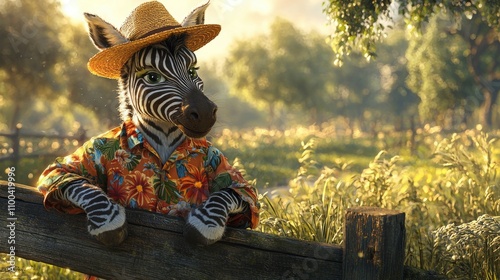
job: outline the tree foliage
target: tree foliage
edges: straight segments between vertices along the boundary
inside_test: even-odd
[[[480,15],[474,15],[469,18],[463,17],[459,28],[454,24],[450,27],[448,32],[452,35],[460,37],[466,46],[465,55],[466,53],[466,63],[469,74],[479,89],[482,98],[480,122],[487,127],[492,127],[493,123],[493,109],[500,92],[500,33],[498,28],[488,25]]]
[[[393,19],[400,17],[404,18],[406,26],[416,30],[421,30],[423,23],[427,23],[432,16],[442,11],[446,12],[460,19],[463,14],[469,18],[476,14],[490,25],[496,28],[500,27],[500,0],[467,0],[463,1],[445,0],[441,1],[425,0],[399,0],[395,1],[385,0],[376,1],[370,0],[356,0],[352,1],[334,0],[324,0],[324,12],[327,16],[332,29],[330,40],[331,45],[337,56],[337,61],[341,63],[343,55],[347,55],[354,49],[358,47],[367,58],[374,57],[376,48],[375,44],[383,37],[385,29],[389,27]]]
[[[406,55],[408,47],[408,41],[403,30],[399,29],[394,29],[386,40],[380,45],[378,50],[379,56],[377,62],[380,78],[380,89],[381,109],[386,115],[388,111],[393,112],[395,118],[399,120],[414,118],[417,114],[417,106],[421,100],[416,93],[407,86],[408,72],[407,66],[408,62]],[[396,126],[402,127],[404,123],[400,123]]]
[[[467,117],[478,107],[479,103],[474,82],[467,69],[467,47],[461,38],[449,35],[447,27],[451,22],[435,16],[430,21],[425,33],[421,36],[410,41],[409,47],[406,54],[408,61],[409,76],[407,82],[409,87],[420,97],[419,112],[423,121],[430,122],[440,125],[444,125],[446,121],[457,119],[466,124]],[[441,46],[449,46],[444,48]]]
[[[0,80],[3,96],[10,109],[9,127],[13,129],[19,121],[23,112],[30,107],[35,96],[50,98],[54,96],[55,92],[49,89],[59,87],[59,80],[52,70],[64,54],[63,44],[59,38],[65,20],[60,11],[59,2],[54,0],[36,1],[21,0],[19,1],[6,1],[0,2],[0,37],[4,39],[4,44],[0,51]]]
[[[224,69],[215,63],[204,63],[200,65],[199,74],[204,83],[204,93],[217,104],[218,108],[217,115],[217,124],[212,131],[216,133],[223,129],[241,129],[257,127],[265,121],[263,112],[251,104],[245,101],[240,96],[231,95],[229,92],[229,87],[223,77],[222,70]]]
[[[361,129],[375,132],[378,124],[397,121],[399,128],[407,127],[408,115],[417,113],[416,108],[418,97],[406,86],[405,81],[407,76],[405,52],[407,45],[403,32],[392,32],[393,38],[380,46],[381,59],[375,63],[369,63],[361,56],[356,54],[346,59],[344,66],[340,68],[334,65],[334,57],[329,47],[320,34],[305,34],[286,21],[278,18],[270,28],[270,32],[237,42],[230,51],[228,59],[223,69],[233,94],[245,97],[249,102],[264,104],[270,110],[269,115],[272,117],[276,108],[283,108],[299,117],[302,123],[306,122],[319,124],[334,117],[341,117],[343,126],[352,132],[353,126],[365,126]]]
[[[427,31],[421,36],[413,36],[407,55],[409,62],[408,67],[411,74],[407,84],[423,99],[420,105],[421,117],[428,119],[433,119],[437,116],[442,121],[446,114],[453,112],[455,119],[460,115],[461,122],[465,124],[474,111],[480,112],[478,121],[487,127],[492,127],[494,107],[500,91],[500,41],[498,41],[500,34],[497,29],[490,27],[480,16],[474,15],[469,19],[464,16],[460,22],[453,21],[444,15],[433,17],[425,29]]]
[[[71,103],[79,104],[92,110],[101,119],[101,123],[107,126],[115,126],[120,123],[120,119],[118,111],[118,104],[117,81],[98,77],[90,73],[87,68],[87,61],[98,51],[89,39],[87,31],[80,26],[68,25],[64,36],[65,46],[68,54],[58,70],[64,82],[64,88]]]
[[[118,121],[116,94],[116,82],[96,77],[90,74],[86,68],[87,60],[97,51],[92,45],[83,26],[74,24],[62,14],[59,2],[55,0],[35,1],[19,0],[21,1],[0,1],[0,36],[5,42],[0,52],[0,106],[4,113],[0,120],[0,129],[12,129],[19,123],[24,123],[24,127],[39,130],[51,128],[65,133],[69,130],[76,130],[83,123],[88,125],[87,129],[95,128],[97,114],[101,123],[107,126]]]
[[[317,115],[317,107],[324,107],[324,99],[327,82],[331,79],[332,59],[332,53],[319,34],[305,35],[299,30],[295,28],[291,22],[278,18],[271,25],[269,34],[262,34],[248,40],[239,41],[234,44],[230,52],[229,57],[225,65],[225,73],[234,94],[241,95],[251,102],[258,103],[265,106],[269,109],[269,116],[272,122],[277,114],[277,110],[282,107],[295,108],[304,112],[314,119]]]

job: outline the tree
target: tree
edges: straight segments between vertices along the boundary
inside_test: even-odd
[[[263,42],[267,39],[262,35],[249,41],[239,41],[234,44],[230,52],[229,57],[224,68],[226,69],[225,73],[228,80],[230,82],[231,90],[235,95],[240,96],[258,106],[267,106],[269,111],[269,121],[271,124],[274,120],[276,107],[282,105],[281,100],[277,94],[276,82],[271,82],[271,73],[270,58],[270,54],[266,48],[258,42]]]
[[[448,31],[449,21],[434,17],[430,22],[423,36],[413,39],[410,43],[407,53],[409,76],[407,81],[409,88],[416,92],[420,98],[419,112],[423,120],[433,122],[443,126],[447,123],[453,125],[457,115],[461,122],[466,122],[467,118],[476,107],[479,101],[471,102],[475,96],[476,88],[475,84],[467,69],[467,46],[459,36],[449,36]]]
[[[61,12],[59,2],[55,0],[39,1],[23,1],[6,1],[0,2],[0,36],[6,40],[5,44],[0,51],[0,91],[2,95],[3,110],[6,114],[0,122],[9,124],[2,129],[8,128],[12,130],[18,123],[36,120],[35,116],[39,117],[42,112],[57,114],[56,118],[73,113],[78,117],[75,122],[93,123],[94,113],[98,116],[101,124],[107,127],[119,124],[118,104],[116,90],[116,81],[93,76],[87,69],[86,65],[89,58],[97,52],[88,37],[86,30],[81,26],[72,24]],[[55,130],[61,131],[69,125],[56,122],[51,124]],[[83,106],[90,109],[91,115],[86,116],[80,113],[86,109],[78,106]],[[42,99],[45,108],[40,109],[36,101]],[[37,122],[26,125],[37,129]],[[38,120],[48,121],[52,117],[46,116]],[[67,117],[63,118],[71,121],[72,117]],[[47,129],[46,125],[38,127]],[[47,108],[53,105],[57,108]]]
[[[455,21],[455,27],[448,27],[448,33],[460,36],[467,45],[466,51],[467,55],[466,60],[469,74],[474,80],[481,93],[483,102],[481,106],[481,121],[483,125],[491,127],[492,123],[492,108],[497,100],[500,89],[500,75],[498,59],[500,50],[499,32],[500,24],[500,4],[494,1],[478,0],[456,1],[450,0],[440,1],[422,0],[375,1],[363,0],[352,1],[326,0],[324,4],[324,11],[333,27],[332,35],[329,37],[332,48],[336,53],[337,61],[341,64],[343,55],[349,54],[357,45],[367,59],[375,56],[376,42],[384,35],[384,31],[390,26],[394,18],[403,18],[407,28],[418,33],[424,29],[424,24],[439,13],[445,13]]]
[[[336,68],[332,75],[333,79],[332,86],[334,90],[330,96],[331,100],[328,104],[334,108],[336,115],[343,117],[344,124],[347,126],[352,134],[356,125],[362,129],[371,129],[361,125],[369,123],[362,120],[368,120],[373,125],[374,109],[378,104],[377,96],[379,92],[380,86],[379,80],[377,76],[378,72],[375,64],[370,64],[359,55],[355,54],[347,58],[342,68]]]
[[[490,26],[478,15],[474,15],[469,19],[462,16],[461,28],[457,28],[454,24],[448,30],[449,34],[459,36],[466,46],[466,64],[470,76],[480,90],[482,99],[480,120],[482,124],[488,127],[492,127],[493,123],[493,107],[497,101],[500,90],[500,33],[498,28],[494,28]]]
[[[377,95],[376,99],[378,100],[376,108],[379,114],[385,117],[385,123],[394,123],[396,130],[403,130],[411,128],[413,122],[418,119],[418,112],[417,107],[420,102],[420,98],[407,86],[408,70],[407,66],[408,60],[406,57],[408,46],[404,30],[400,28],[392,30],[386,40],[380,44],[378,51],[378,58],[376,62],[378,70],[376,74],[380,80],[380,91]]]
[[[395,1],[387,0],[374,1],[370,0],[356,0],[352,1],[336,0],[325,0],[323,4],[325,12],[333,29],[330,37],[330,43],[337,56],[337,61],[341,63],[343,55],[348,55],[354,49],[358,47],[367,58],[375,57],[376,44],[383,36],[386,28],[390,26],[393,18],[400,17],[404,18],[406,26],[417,31],[421,30],[423,23],[428,22],[432,16],[441,12],[447,12],[459,19],[464,15],[470,17],[476,14],[491,26],[496,28],[500,27],[500,4],[494,1],[482,0],[468,0],[462,1],[446,0],[442,1],[424,0],[399,0]]]
[[[273,115],[274,108],[284,108],[303,121],[309,119],[309,123],[319,124],[337,116],[344,123],[340,123],[352,133],[357,128],[375,133],[381,123],[397,123],[398,129],[404,129],[410,122],[410,118],[402,117],[411,114],[416,115],[419,99],[405,84],[407,76],[405,52],[408,45],[403,32],[394,32],[389,40],[381,46],[379,60],[375,63],[368,63],[360,54],[355,54],[346,59],[342,69],[333,65],[334,56],[321,34],[303,34],[290,23],[282,20],[277,20],[271,27],[271,31],[235,44],[231,50],[229,59],[224,66],[224,71],[233,92],[254,103],[264,104],[270,111],[269,115]]]
[[[64,90],[68,91],[68,98],[72,103],[82,105],[92,110],[99,118],[102,124],[107,127],[119,125],[120,121],[120,116],[118,112],[118,106],[117,81],[95,76],[88,71],[87,66],[88,60],[98,51],[89,39],[87,31],[79,25],[77,26],[68,24],[63,35],[67,54],[58,71],[61,77],[65,77],[62,79]]]
[[[248,40],[236,42],[230,51],[229,58],[225,65],[225,71],[232,91],[243,96],[250,101],[268,107],[270,123],[274,123],[278,110],[283,107],[292,108],[294,107],[309,115],[313,122],[318,121],[318,108],[324,108],[326,85],[331,76],[332,62],[332,53],[319,35],[315,34],[306,36],[289,22],[278,18],[272,23],[269,34],[262,34]]]
[[[204,83],[204,92],[210,99],[216,103],[218,107],[217,116],[217,123],[222,125],[215,127],[215,131],[223,128],[240,129],[250,128],[258,126],[263,126],[265,119],[263,112],[259,110],[249,102],[245,102],[242,98],[229,93],[229,87],[226,82],[222,73],[222,67],[213,61],[212,63],[204,63],[200,65],[199,74]]]
[[[6,1],[0,2],[0,38],[4,38],[4,44],[0,51],[0,80],[2,93],[5,103],[9,106],[3,109],[10,114],[10,119],[4,120],[9,123],[9,128],[13,129],[21,119],[23,112],[30,110],[33,103],[33,98],[42,96],[49,99],[58,95],[51,89],[59,86],[60,78],[54,75],[53,69],[56,65],[60,57],[64,57],[64,50],[59,35],[63,33],[63,27],[65,19],[60,11],[59,2],[55,0],[39,1],[20,0],[18,1]]]

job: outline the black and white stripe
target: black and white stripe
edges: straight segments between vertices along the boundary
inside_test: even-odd
[[[115,245],[120,243],[126,238],[127,232],[125,213],[124,207],[114,202],[99,188],[90,184],[84,179],[73,181],[60,188],[61,194],[63,198],[84,210],[87,215],[88,223],[88,230],[91,235],[95,237],[106,245]]]
[[[142,133],[145,139],[158,153],[162,162],[166,162],[174,150],[188,137],[198,138],[205,137],[215,123],[217,106],[203,94],[203,83],[196,73],[196,55],[184,45],[188,34],[170,35],[164,42],[145,47],[133,54],[122,68],[119,83],[120,114],[124,121],[132,120],[136,126]],[[90,233],[105,244],[116,245],[125,239],[127,232],[124,208],[109,199],[103,190],[88,183],[85,179],[72,181],[59,189],[61,197],[86,211],[89,223],[88,228]],[[227,188],[211,195],[202,206],[192,211],[187,219],[186,230],[186,237],[202,244],[210,244],[222,238],[229,214],[248,211],[248,206],[235,191]],[[128,42],[129,38],[112,25],[95,15],[85,14],[91,39],[98,49],[103,50]],[[206,3],[193,10],[180,25],[187,27],[204,23]],[[158,83],[152,78],[151,73],[160,79]]]
[[[197,61],[195,54],[184,45],[185,34],[177,36],[173,36],[161,43],[142,49],[133,55],[124,67],[120,81],[120,111],[123,119],[133,119],[135,125],[143,132],[146,139],[159,154],[164,163],[173,151],[186,137],[173,121],[181,112],[186,93],[192,90],[203,91],[203,82],[198,76],[192,77],[188,70],[195,66]],[[146,71],[154,71],[160,74],[165,78],[164,82],[153,85],[148,84],[143,77],[137,74]]]
[[[206,245],[212,244],[221,239],[224,233],[227,221],[230,214],[243,213],[249,209],[248,203],[242,200],[240,195],[230,188],[226,188],[214,193],[199,207],[192,210],[186,220],[186,224],[184,230],[184,236],[190,241],[197,244]]]
[[[175,120],[181,114],[185,114],[184,108],[190,104],[186,100],[190,91],[203,95],[203,81],[196,75],[192,75],[192,70],[196,63],[196,55],[184,45],[185,35],[171,37],[162,43],[147,47],[135,53],[125,66],[120,82],[121,94],[121,114],[124,119],[132,118],[135,124],[143,133],[145,138],[159,154],[162,162],[166,162],[173,151],[187,137],[179,127]],[[207,245],[215,242],[221,238],[224,232],[227,221],[230,214],[243,212],[248,210],[248,206],[234,190],[225,189],[211,195],[202,206],[193,210],[188,216],[185,229],[185,237],[194,242]],[[162,75],[162,82],[152,85],[147,82],[143,75],[149,71],[154,71]]]

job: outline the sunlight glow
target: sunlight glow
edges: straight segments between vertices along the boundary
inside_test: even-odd
[[[61,8],[64,14],[65,14],[73,19],[76,19],[81,20],[82,15],[77,5],[75,5],[75,2],[71,0],[60,0],[61,6]]]

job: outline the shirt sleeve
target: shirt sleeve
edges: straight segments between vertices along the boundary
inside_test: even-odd
[[[250,184],[246,181],[238,170],[229,164],[228,160],[220,151],[213,147],[210,147],[209,151],[207,168],[211,171],[209,174],[210,189],[214,191],[229,187],[238,193],[244,201],[248,203],[250,209],[245,213],[230,215],[228,222],[228,226],[240,228],[248,228],[246,227],[256,228],[259,223],[259,207],[257,190]]]
[[[44,196],[44,205],[46,209],[51,209],[53,208],[59,211],[72,214],[83,213],[82,209],[75,206],[68,201],[62,198],[62,194],[60,188],[72,181],[79,180],[85,180],[92,184],[97,184],[97,174],[94,162],[95,155],[93,147],[93,140],[91,139],[73,153],[67,156],[58,158],[43,171],[37,183],[37,188]]]

